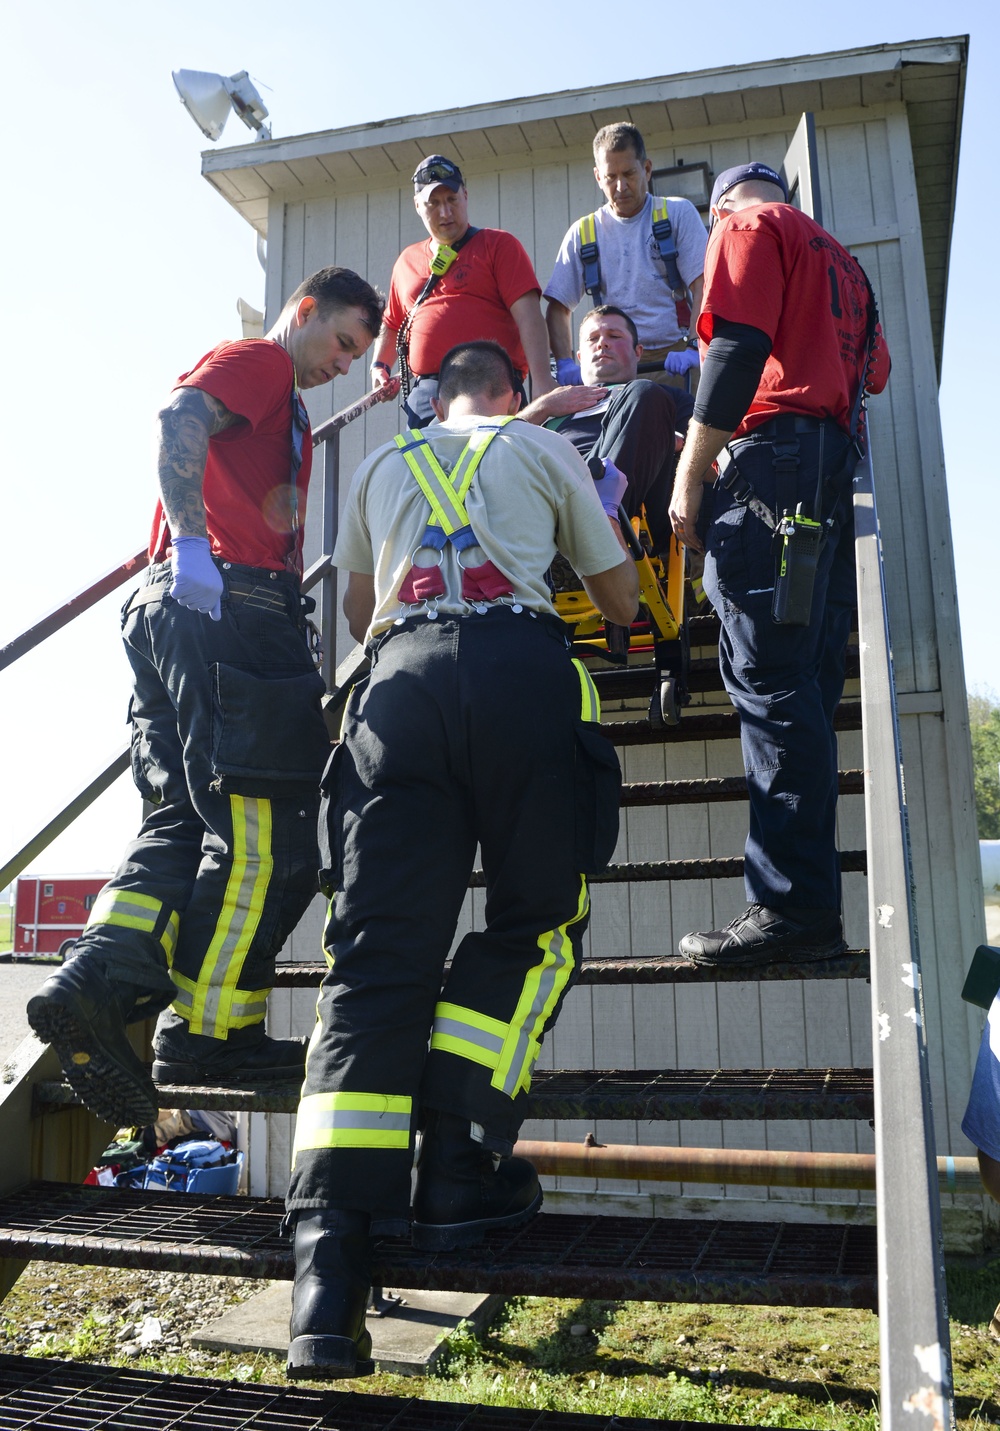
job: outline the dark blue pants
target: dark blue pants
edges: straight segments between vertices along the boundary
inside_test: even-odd
[[[509,1153],[526,1110],[528,1087],[541,1042],[578,970],[581,938],[590,915],[586,873],[603,867],[612,854],[618,825],[619,771],[614,749],[597,728],[596,694],[587,673],[569,656],[561,622],[503,608],[465,618],[411,619],[376,640],[371,677],[354,691],[345,715],[342,739],[324,776],[320,847],[331,900],[324,942],[329,971],[322,986],[299,1109],[288,1206],[368,1210],[382,1232],[406,1228],[415,1132],[421,1107],[451,1113],[481,1125],[485,1148]],[[485,927],[463,937],[445,977],[445,966],[479,844],[485,876]]]
[[[276,954],[318,889],[318,784],[330,744],[320,707],[323,685],[304,639],[298,583],[294,576],[227,564],[221,571],[227,587],[219,623],[170,600],[170,566],[160,564],[123,610],[123,637],[134,677],[131,706],[133,775],[139,791],[152,806],[116,874],[97,898],[76,956],[97,958],[111,976],[156,993],[148,1012],[174,1004],[168,1022],[184,1021],[193,1033],[219,1039],[261,1035]]]
[[[843,690],[845,653],[856,597],[850,477],[825,490],[823,516],[835,516],[819,558],[809,626],[778,625],[771,617],[776,565],[775,545],[769,528],[717,483],[706,496],[709,503],[704,588],[721,621],[720,664],[724,684],[741,718],[741,739],[750,806],[750,821],[745,850],[745,882],[748,901],[776,908],[839,909],[840,875],[835,839],[838,763],[833,716]],[[774,511],[779,497],[771,441],[752,438],[732,446],[738,468],[760,498]],[[811,512],[817,483],[819,433],[799,432],[799,460],[794,499]],[[824,433],[823,464],[827,474],[842,467],[849,439],[830,424]]]

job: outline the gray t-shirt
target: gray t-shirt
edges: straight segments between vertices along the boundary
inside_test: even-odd
[[[635,322],[640,342],[645,348],[669,347],[683,335],[677,320],[675,303],[665,277],[665,267],[652,231],[652,197],[648,195],[643,209],[632,218],[619,219],[607,204],[597,212],[595,226],[601,274],[601,302],[621,307]],[[670,198],[666,200],[681,278],[688,287],[703,274],[707,232],[696,207],[684,198]],[[579,220],[565,234],[544,296],[574,310],[584,294],[584,274],[580,258]]]
[[[495,435],[480,461],[465,501],[472,528],[486,556],[511,580],[515,600],[529,609],[552,614],[554,610],[544,576],[558,548],[581,575],[588,576],[613,568],[626,559],[596,493],[591,473],[573,447],[559,435],[519,420],[506,425]],[[394,442],[380,447],[360,465],[352,480],[333,558],[336,567],[374,576],[376,601],[369,637],[407,613],[398,600],[399,588],[410,570],[414,551],[420,546],[431,508]],[[473,429],[490,418],[462,418],[445,425],[435,422],[423,431],[446,473],[454,467]],[[470,606],[460,597],[461,575],[453,545],[446,543],[441,568],[447,591],[435,604],[443,614],[467,615]]]

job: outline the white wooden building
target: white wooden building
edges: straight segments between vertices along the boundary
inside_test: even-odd
[[[968,41],[961,37],[870,47],[518,99],[207,152],[203,174],[267,241],[266,323],[305,274],[328,262],[351,266],[385,291],[399,249],[425,234],[413,209],[410,176],[421,156],[438,151],[455,157],[468,180],[471,222],[512,230],[530,252],[543,287],[567,225],[603,201],[593,178],[591,142],[597,127],[624,118],[639,125],[656,169],[675,171],[657,190],[705,201],[715,172],[754,157],[779,166],[804,110],[815,114],[822,221],[862,262],[873,280],[893,358],[891,385],[872,412],[873,456],[888,571],[895,671],[900,701],[938,1152],[970,1153],[960,1129],[982,1019],[959,999],[966,966],[984,931],[966,706],[937,394]],[[577,989],[541,1056],[546,1067],[814,1067],[870,1064],[871,1010],[867,984],[821,982]],[[663,954],[689,929],[724,925],[743,905],[742,880],[602,887],[596,891],[589,943],[593,955]],[[792,1218],[871,1217],[870,1200],[859,1194],[620,1183],[596,1193],[637,1211],[742,1216],[769,1196]],[[870,1129],[854,1123],[705,1123],[597,1125],[600,1141],[857,1151],[871,1149]],[[738,805],[627,811],[616,859],[635,860],[741,854],[747,807]],[[738,741],[625,750],[625,778],[640,781],[742,772]],[[274,1115],[267,1139],[251,1128],[252,1189],[281,1194],[287,1177],[290,1117]],[[364,454],[397,431],[398,409],[387,404],[344,431],[341,452],[345,480]],[[359,362],[347,378],[308,396],[314,423],[363,393],[368,365]],[[975,1247],[984,1215],[978,1199],[944,1199],[949,1242]],[[271,1025],[278,1033],[311,1027],[312,995],[274,994]],[[845,876],[846,932],[852,947],[867,945],[864,876]],[[864,845],[862,796],[841,799],[840,848]],[[291,940],[294,957],[317,958],[321,912],[318,904]],[[534,1124],[524,1135],[581,1139],[581,1124]],[[593,1193],[591,1184],[563,1179],[558,1195],[567,1209]],[[841,768],[861,766],[861,736],[841,737]],[[311,502],[307,557],[319,551],[319,502]],[[468,918],[480,915],[481,896],[469,897]]]

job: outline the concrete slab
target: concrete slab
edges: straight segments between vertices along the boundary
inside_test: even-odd
[[[478,1333],[490,1324],[504,1302],[501,1296],[395,1289],[390,1290],[404,1299],[403,1304],[381,1316],[369,1315],[367,1325],[373,1341],[373,1356],[378,1368],[391,1373],[418,1375],[431,1368],[442,1350],[444,1339],[463,1321],[470,1322]],[[291,1282],[275,1282],[213,1322],[191,1334],[192,1344],[215,1350],[286,1353],[291,1305]]]

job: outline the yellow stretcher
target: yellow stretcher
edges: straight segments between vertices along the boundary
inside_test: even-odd
[[[617,664],[629,664],[628,651],[651,650],[657,678],[648,711],[651,724],[672,726],[678,724],[683,706],[690,702],[688,689],[689,641],[685,623],[685,549],[674,539],[665,558],[654,554],[644,511],[630,522],[621,513],[621,529],[638,569],[640,610],[623,644],[607,629],[604,617],[592,603],[583,588],[557,591],[552,598],[558,614],[573,630],[573,644],[590,649],[594,655]]]

